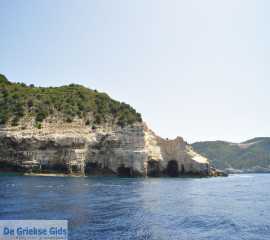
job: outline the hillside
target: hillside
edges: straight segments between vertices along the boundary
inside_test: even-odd
[[[241,143],[233,143],[221,141],[215,141],[197,142],[191,145],[196,151],[209,159],[215,167],[222,169],[231,168],[252,171],[267,171],[267,169],[270,169],[270,138],[263,137],[265,138],[257,138],[251,139]]]
[[[82,86],[73,84],[67,86],[46,88],[42,87],[28,86],[22,83],[10,83],[5,76],[0,74],[0,171],[13,171],[31,174],[44,174],[53,173],[85,175],[109,175],[132,176],[167,176],[176,177],[181,175],[204,176],[218,176],[222,174],[209,166],[208,160],[195,152],[181,137],[171,140],[160,138],[142,122],[141,115],[128,105],[111,99],[107,94],[88,89]]]
[[[134,123],[142,121],[140,114],[135,111],[132,107],[127,104],[116,101],[110,98],[107,94],[99,92],[95,90],[91,90],[80,85],[72,84],[60,87],[50,87],[46,88],[42,87],[36,87],[32,85],[28,86],[23,83],[11,83],[4,75],[0,74],[0,124],[15,126],[19,125],[20,121],[21,120],[28,117],[35,119],[35,126],[41,129],[43,120],[50,116],[56,116],[66,122],[72,122],[76,117],[84,120],[86,125],[91,125],[94,127],[102,123],[111,122],[123,127]]]

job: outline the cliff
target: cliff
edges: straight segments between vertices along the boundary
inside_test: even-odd
[[[100,126],[93,130],[79,121],[71,123],[44,124],[42,129],[31,128],[27,129],[22,129],[18,127],[1,128],[0,135],[0,168],[26,172],[48,172],[98,175],[115,174],[125,176],[160,176],[164,175],[173,176],[177,176],[182,174],[210,175],[209,161],[193,151],[192,148],[179,137],[174,140],[166,140],[157,136],[142,123],[137,123],[130,126],[123,127],[115,126]]]
[[[78,85],[73,85],[57,88],[38,88],[27,86],[23,84],[12,84],[2,77],[2,83],[0,77],[0,120],[2,124],[0,128],[0,170],[42,173],[69,173],[83,175],[109,175],[132,176],[177,176],[187,174],[204,175],[202,176],[214,175],[215,171],[211,170],[208,160],[195,152],[183,139],[179,137],[173,140],[166,140],[159,137],[142,122],[140,115],[128,105],[111,99],[105,94],[90,90]]]

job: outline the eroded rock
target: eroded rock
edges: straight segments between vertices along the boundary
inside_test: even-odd
[[[186,174],[191,174],[207,176],[211,175],[211,171],[208,160],[196,153],[180,136],[173,140],[167,140],[159,137],[143,123],[138,123],[122,128],[118,126],[100,126],[95,129],[82,124],[60,125],[55,126],[47,123],[42,129],[28,128],[24,129],[8,127],[10,128],[0,128],[0,170],[12,170],[16,171],[44,173],[48,172],[87,175],[146,176],[156,177],[163,176],[170,176],[174,177]]]

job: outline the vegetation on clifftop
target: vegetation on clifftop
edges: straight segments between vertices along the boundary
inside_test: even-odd
[[[0,74],[0,124],[5,124],[10,121],[13,126],[18,125],[20,119],[26,116],[32,116],[36,122],[36,126],[40,128],[42,121],[51,115],[61,116],[65,122],[72,122],[77,117],[85,120],[86,124],[98,125],[106,122],[111,121],[123,127],[123,126],[142,121],[141,115],[134,110],[130,105],[113,100],[107,94],[86,88],[80,85],[72,84],[60,87],[50,87],[46,88],[42,87],[36,87],[33,85],[28,86],[23,83],[10,83],[5,76]],[[91,114],[92,118],[88,118]]]

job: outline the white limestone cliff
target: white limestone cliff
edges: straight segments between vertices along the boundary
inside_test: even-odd
[[[45,122],[41,130],[33,127],[18,127],[0,128],[0,168],[11,168],[19,171],[38,172],[58,172],[78,174],[115,174],[127,176],[177,176],[180,174],[186,174],[211,175],[209,164],[208,160],[195,152],[182,138],[178,137],[173,140],[167,140],[157,136],[143,123],[138,123],[122,128],[118,126],[101,125],[94,130],[79,120],[72,123]]]

